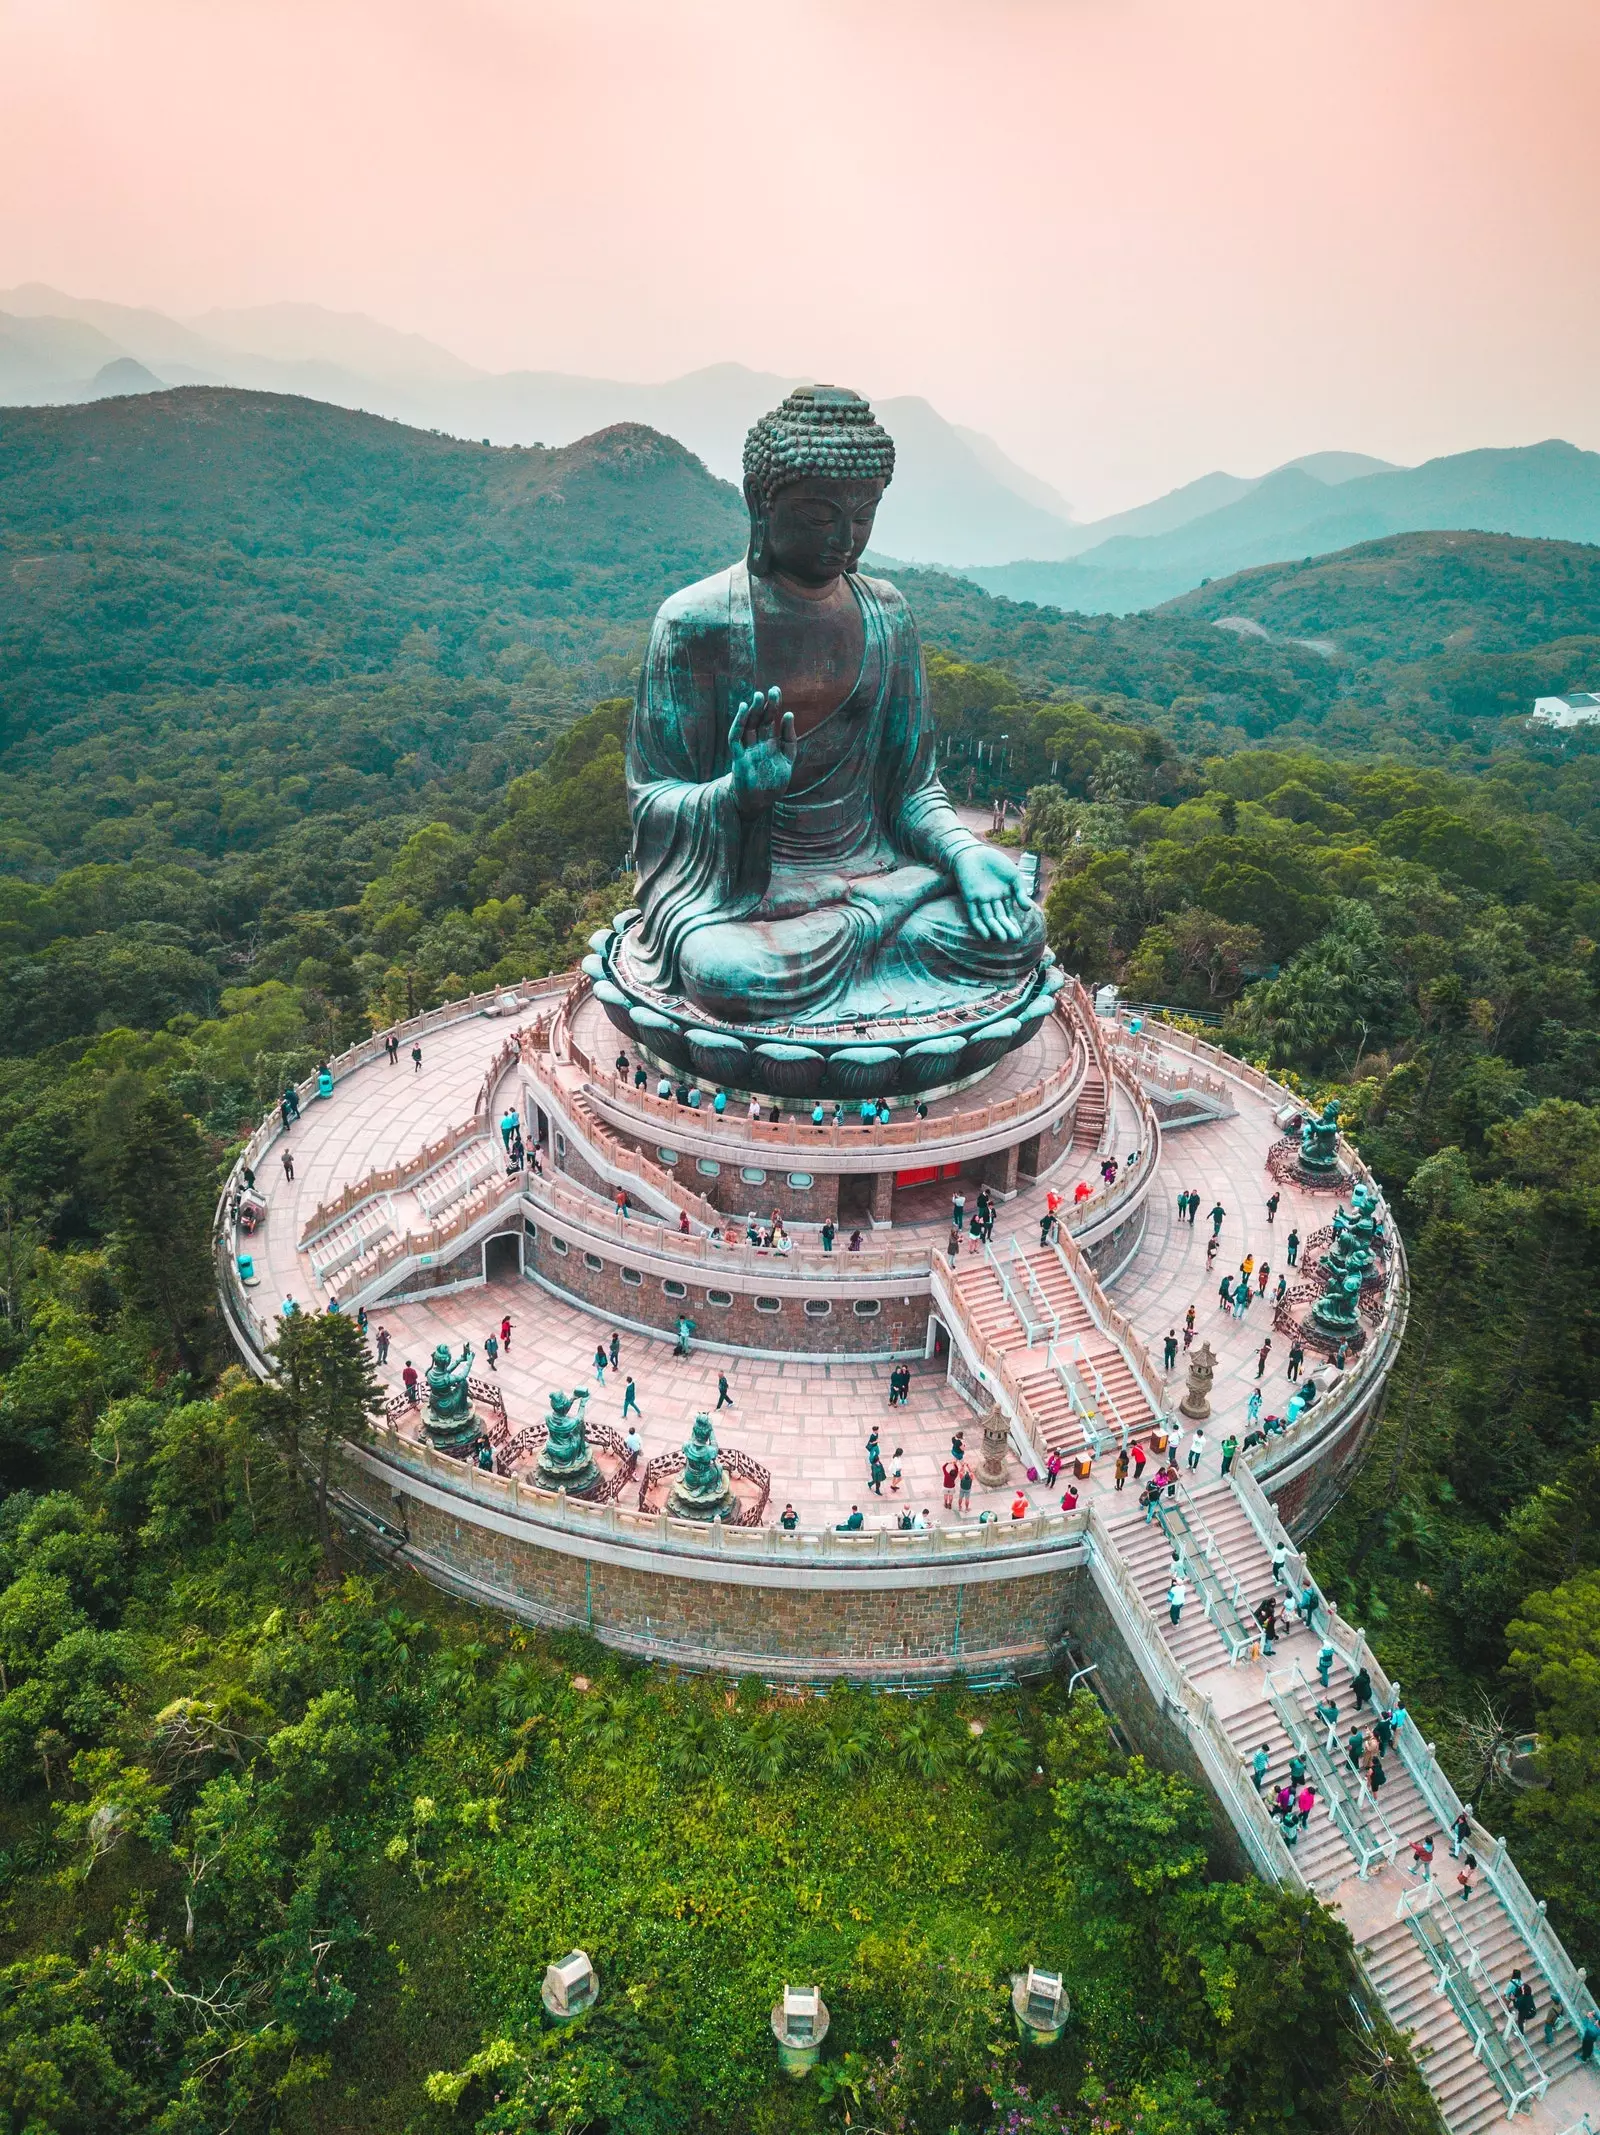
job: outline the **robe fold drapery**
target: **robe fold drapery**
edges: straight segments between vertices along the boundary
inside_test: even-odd
[[[949,878],[956,854],[978,842],[959,822],[934,768],[934,740],[915,625],[896,588],[858,575],[848,580],[864,621],[862,667],[850,696],[801,738],[789,788],[771,807],[745,819],[733,799],[729,729],[737,707],[759,687],[749,569],[741,563],[673,596],[657,615],[640,680],[626,763],[642,918],[627,937],[627,966],[644,983],[729,1021],[831,1020],[968,1003],[979,990],[1021,981],[1042,950],[1042,917],[1029,908],[1022,942],[993,942],[976,935]]]

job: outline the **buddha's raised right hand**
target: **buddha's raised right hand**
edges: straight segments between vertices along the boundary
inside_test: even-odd
[[[780,690],[775,687],[740,703],[732,721],[729,734],[733,795],[740,814],[749,818],[769,808],[788,788],[798,747],[793,715],[782,711]]]

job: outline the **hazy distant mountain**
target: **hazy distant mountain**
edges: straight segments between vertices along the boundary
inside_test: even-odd
[[[298,364],[313,363],[394,382],[459,382],[487,375],[424,336],[399,331],[361,314],[336,312],[315,304],[281,303],[235,309],[213,309],[186,322],[196,334],[231,351]]]
[[[1068,559],[1090,560],[1089,553],[1118,537],[1153,537],[1173,532],[1251,494],[1272,476],[1244,478],[1216,470],[1142,505],[1096,521],[1073,524],[1031,559],[1001,567],[1010,574],[993,588],[1017,599],[1047,600],[1065,605],[1061,597],[1080,585],[1073,571],[1059,567]],[[1391,470],[1392,463],[1356,452],[1323,451],[1285,463],[1288,468],[1304,471],[1331,488],[1362,475]],[[1130,581],[1130,593],[1140,597],[1123,602],[1104,600],[1110,585],[1091,580],[1083,582],[1084,606],[1097,610],[1143,605],[1143,581]],[[1048,593],[1028,590],[1040,565],[1050,565],[1056,574],[1037,581],[1055,589]],[[1114,561],[1104,567],[1117,570]]]
[[[1308,472],[1331,487],[1367,474],[1396,470],[1395,464],[1366,454],[1344,451],[1322,451],[1304,455],[1283,464]]]
[[[1208,582],[1257,565],[1309,558],[1402,532],[1453,529],[1589,543],[1600,542],[1600,455],[1553,439],[1534,446],[1483,450],[1441,457],[1411,469],[1385,469],[1329,482],[1313,473],[1318,457],[1277,470],[1230,502],[1162,533],[1116,533],[1065,564],[1044,560],[971,570],[968,575],[990,592],[1079,612],[1123,613],[1156,605]]]
[[[121,355],[118,345],[89,324],[62,318],[38,319],[18,316],[0,309],[0,404],[43,405],[88,397],[89,384],[98,371]]]
[[[96,376],[108,361],[128,356],[171,384],[220,384],[304,396],[499,445],[564,445],[619,423],[641,423],[678,439],[724,479],[737,480],[744,432],[798,380],[723,363],[654,385],[541,372],[484,373],[422,337],[398,332],[361,315],[294,303],[209,312],[186,323],[153,311],[73,297],[39,283],[0,293],[12,341],[0,330],[0,403],[62,403],[94,397]],[[1064,503],[1048,485],[1015,465],[991,439],[948,423],[924,399],[881,400],[879,412],[896,438],[900,465],[879,522],[884,545],[914,561],[998,561],[1021,554],[1068,554],[1075,538]]]
[[[136,359],[129,357],[117,357],[102,366],[90,383],[88,398],[98,399],[165,390],[165,382]]]

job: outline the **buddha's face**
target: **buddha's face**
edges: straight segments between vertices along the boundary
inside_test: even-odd
[[[886,485],[881,479],[853,481],[807,478],[784,487],[764,510],[765,527],[764,560],[767,569],[806,587],[822,588],[855,570],[871,536],[875,515]],[[759,496],[749,498],[754,512],[763,511]]]

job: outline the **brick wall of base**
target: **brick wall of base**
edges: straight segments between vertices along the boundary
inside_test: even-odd
[[[760,1672],[775,1681],[825,1683],[844,1676],[867,1682],[942,1681],[954,1675],[1022,1677],[1047,1671],[1063,1646],[1070,1594],[1082,1575],[1079,1563],[1013,1577],[894,1588],[745,1584],[664,1574],[563,1553],[473,1522],[408,1495],[404,1477],[392,1480],[346,1457],[339,1482],[345,1497],[408,1538],[400,1554],[436,1583],[544,1627],[581,1629],[617,1648],[694,1669],[727,1673]]]
[[[1211,1865],[1215,1873],[1243,1879],[1252,1872],[1248,1855],[1213,1792],[1181,1711],[1172,1711],[1155,1695],[1122,1637],[1090,1574],[1086,1572],[1068,1591],[1066,1626],[1075,1652],[1096,1668],[1095,1684],[1133,1748],[1159,1769],[1178,1773],[1196,1787],[1212,1807]]]
[[[1319,1449],[1314,1463],[1280,1480],[1267,1473],[1259,1477],[1286,1528],[1299,1540],[1307,1536],[1332,1512],[1348,1485],[1387,1402],[1387,1377],[1327,1444]]]
[[[881,1294],[865,1298],[819,1293],[816,1297],[725,1288],[700,1280],[665,1278],[589,1250],[542,1221],[528,1225],[524,1251],[524,1268],[602,1319],[637,1322],[671,1334],[684,1313],[695,1321],[697,1340],[747,1349],[821,1355],[924,1354],[927,1334],[929,1298],[886,1288]],[[849,1255],[840,1254],[841,1278],[849,1274]],[[828,1306],[825,1312],[807,1312],[807,1304]],[[857,1304],[878,1306],[876,1311],[857,1311]]]

